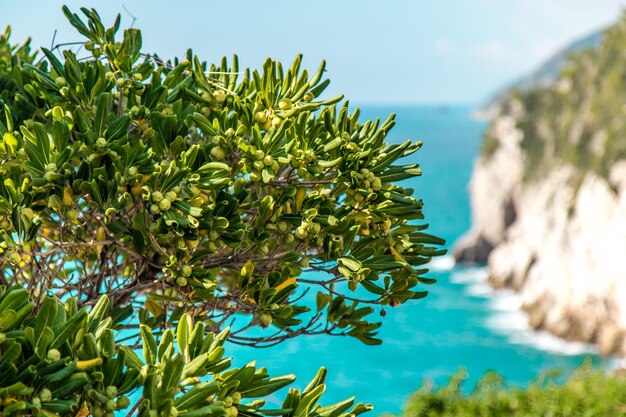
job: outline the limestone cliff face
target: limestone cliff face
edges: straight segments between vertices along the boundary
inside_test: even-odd
[[[528,155],[521,145],[525,132],[518,127],[518,115],[514,109],[495,118],[488,134],[498,141],[496,151],[477,159],[470,185],[473,215],[473,228],[455,247],[455,256],[458,262],[487,262],[492,286],[514,288],[521,295],[532,326],[546,330],[567,339],[597,343],[603,353],[626,354],[626,159],[613,163],[606,178],[564,162],[556,162],[545,174],[533,179],[524,178]]]
[[[626,76],[626,54],[626,14],[614,26],[606,30],[597,46],[571,55],[562,72],[554,81],[521,91],[511,91],[500,101],[484,140],[481,155],[476,162],[470,185],[473,223],[472,230],[458,242],[454,252],[457,262],[487,262],[492,286],[513,288],[519,292],[532,325],[568,339],[597,343],[602,352],[626,356]]]

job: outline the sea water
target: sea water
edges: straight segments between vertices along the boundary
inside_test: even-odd
[[[428,286],[429,294],[426,298],[387,310],[379,336],[384,340],[381,346],[367,346],[350,337],[306,336],[295,338],[271,348],[259,349],[228,344],[226,354],[233,357],[233,365],[240,366],[256,358],[258,366],[266,367],[272,376],[294,373],[298,378],[294,386],[303,388],[321,365],[328,368],[327,391],[322,400],[326,404],[355,395],[357,401],[373,403],[375,415],[385,412],[399,412],[408,396],[427,380],[443,386],[451,375],[463,367],[469,373],[464,390],[469,391],[485,372],[491,370],[501,373],[509,384],[525,386],[543,371],[556,368],[568,375],[588,356],[597,357],[590,346],[563,342],[547,334],[530,331],[526,317],[520,310],[520,300],[511,292],[494,292],[486,283],[485,267],[455,267],[451,255],[434,260],[429,276],[438,280],[436,284]],[[415,189],[415,195],[424,200],[426,220],[430,225],[430,232],[446,239],[448,250],[470,226],[469,194],[467,186],[486,124],[472,118],[472,107],[453,107],[380,106],[362,108],[362,120],[378,117],[385,118],[392,112],[397,113],[397,124],[388,138],[388,142],[398,143],[407,139],[422,140],[425,146],[407,159],[407,163],[420,163],[424,175],[405,185]]]

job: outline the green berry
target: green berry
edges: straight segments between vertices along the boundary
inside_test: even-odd
[[[117,406],[117,404],[115,400],[111,399],[105,403],[104,408],[107,411],[112,412],[116,410]]]
[[[107,142],[105,138],[101,137],[96,140],[95,145],[98,148],[102,148],[106,147]]]
[[[221,147],[213,147],[210,153],[213,158],[219,160],[223,160],[225,156],[225,154]]]
[[[260,111],[256,113],[255,113],[254,117],[255,121],[259,123],[260,124],[264,124],[267,120],[267,115],[265,111]]]
[[[59,350],[55,349],[50,349],[47,353],[47,359],[51,360],[52,361],[56,361],[60,359],[61,358],[61,354]]]
[[[270,166],[272,165],[274,161],[271,155],[268,155],[263,158],[263,164],[266,166]]]
[[[240,404],[241,402],[242,397],[240,392],[236,391],[231,394],[231,395],[234,404]]]
[[[49,401],[52,399],[52,395],[51,391],[47,388],[43,388],[40,392],[39,394],[39,398],[44,402]]]
[[[178,196],[176,192],[174,191],[169,191],[165,193],[165,198],[167,198],[171,202],[176,200]]]
[[[281,110],[288,110],[292,108],[292,101],[288,98],[284,98],[279,101],[278,105]]]
[[[152,204],[150,207],[150,211],[153,215],[157,215],[160,214],[161,211],[158,205],[156,204]]]
[[[161,192],[157,191],[156,191],[151,194],[151,198],[153,202],[158,203],[163,199],[163,195]]]
[[[124,396],[120,396],[116,401],[118,410],[119,409],[124,409],[130,406],[130,401],[128,397]]]
[[[260,324],[263,328],[267,328],[272,322],[272,316],[267,313],[263,313],[259,315],[258,318]]]
[[[105,389],[105,395],[111,399],[115,398],[118,394],[118,391],[116,387],[114,386],[107,386]]]
[[[176,280],[176,284],[181,287],[183,287],[187,285],[188,283],[187,279],[184,277],[178,277]]]
[[[190,266],[186,265],[181,268],[181,275],[186,278],[190,277],[192,273],[192,269]]]
[[[168,211],[171,207],[171,202],[169,199],[165,198],[163,198],[158,204],[159,209],[163,211]]]

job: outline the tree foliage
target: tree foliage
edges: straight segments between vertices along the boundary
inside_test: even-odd
[[[9,346],[22,346],[23,363],[17,356],[11,365],[20,371],[12,381],[38,390],[46,384],[42,368],[86,360],[79,352],[89,350],[88,359],[102,358],[101,368],[81,377],[80,393],[72,391],[73,407],[91,401],[104,372],[117,362],[126,376],[139,369],[138,384],[144,386],[141,409],[165,415],[200,384],[172,371],[195,362],[180,341],[195,334],[200,347],[194,353],[205,355],[204,339],[216,349],[225,341],[264,347],[301,334],[349,335],[369,344],[380,343],[375,331],[381,324],[370,319],[375,306],[392,306],[427,295],[421,285],[430,283],[424,264],[441,253],[442,240],[424,232],[422,201],[399,182],[420,175],[419,166],[399,161],[419,149],[421,142],[385,143],[395,119],[359,122],[359,109],[352,111],[342,97],[325,99],[324,62],[313,75],[300,68],[300,55],[288,68],[268,58],[261,71],[239,70],[236,58],[210,66],[188,51],[185,59],[169,61],[142,52],[141,31],[127,28],[119,38],[120,17],[107,29],[95,10],[82,9],[85,19],[64,7],[65,16],[86,40],[80,44],[87,56],[59,46],[43,50],[39,60],[27,44],[11,46],[8,29],[0,40],[0,84],[1,88],[0,147],[0,280],[9,295],[20,291],[13,286],[26,287],[36,313],[55,305],[56,321],[35,325],[56,333],[66,318],[79,322],[62,346],[53,347],[45,338],[37,344],[22,335],[38,318],[20,315],[14,339],[0,346],[3,357]],[[214,401],[252,380],[279,389],[254,367],[225,373],[219,368],[201,368],[222,384],[235,374],[233,387],[212,391]],[[320,393],[323,375],[313,384],[314,397],[291,393],[284,414],[308,415]],[[119,343],[118,329],[124,329],[124,337],[141,336],[145,362]],[[95,324],[85,315],[87,305],[96,310],[105,302],[110,318]],[[349,409],[347,402],[336,409],[317,409],[319,415],[335,417]],[[273,328],[272,333],[248,333],[256,326]],[[23,376],[22,367],[35,366],[35,375]],[[47,356],[52,347],[62,356],[53,361]],[[181,397],[175,397],[182,388],[194,386]]]

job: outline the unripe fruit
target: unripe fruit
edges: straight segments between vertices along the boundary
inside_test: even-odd
[[[188,282],[186,278],[184,277],[178,277],[176,280],[176,284],[181,287],[182,287],[186,286]]]
[[[274,163],[274,157],[273,159],[271,155],[266,155],[263,159],[263,164],[268,167]]]
[[[254,168],[258,170],[262,170],[264,167],[265,166],[262,161],[255,161],[253,164]]]
[[[135,196],[139,196],[142,192],[143,191],[142,184],[141,182],[137,181],[132,185],[131,190],[131,194]]]
[[[272,126],[272,121],[268,119],[264,124],[262,124],[261,128],[266,131],[268,131]]]
[[[186,278],[191,276],[192,272],[192,268],[190,266],[186,265],[181,268],[181,275]]]
[[[150,212],[154,215],[160,214],[161,210],[159,208],[157,204],[152,204],[150,207]]]
[[[264,124],[267,120],[267,115],[265,111],[260,111],[256,113],[255,113],[254,117],[255,121],[259,123],[260,124]]]
[[[39,394],[39,398],[44,402],[49,401],[52,399],[52,395],[51,391],[47,388],[43,388],[40,392]]]
[[[313,94],[309,92],[310,93],[306,93],[303,97],[304,100],[308,102],[312,100],[313,100],[314,96]]]
[[[62,87],[66,86],[66,82],[65,78],[61,77],[57,77],[55,80],[55,84],[60,87]]]
[[[215,231],[211,231],[210,233],[209,231],[209,239],[212,241],[216,241],[219,237],[219,233]]]
[[[91,411],[93,417],[104,417],[105,414],[103,409],[100,407],[93,407]]]
[[[224,151],[219,147],[213,147],[210,153],[212,157],[218,160],[220,160],[224,159],[225,155]]]
[[[12,264],[17,264],[22,261],[22,258],[20,254],[16,252],[12,251],[13,252],[10,252],[8,256],[9,262],[14,263]]]
[[[169,199],[165,198],[159,202],[159,209],[163,211],[168,211],[171,207],[171,203]]]
[[[106,147],[107,142],[105,138],[101,137],[96,140],[95,145],[98,148],[102,148]]]
[[[231,394],[231,395],[234,404],[240,404],[241,402],[242,397],[240,392],[236,391]]]
[[[169,191],[165,193],[165,198],[171,201],[173,201],[177,199],[177,193],[173,191]]]
[[[286,232],[287,231],[289,227],[288,223],[284,221],[279,221],[277,225],[278,230],[282,232]]]
[[[0,332],[0,345],[1,345],[5,342],[6,338],[6,335],[4,333]]]
[[[263,313],[259,315],[258,319],[260,324],[263,328],[267,328],[272,322],[272,316],[267,313]]]
[[[233,402],[233,398],[230,396],[226,396],[223,401],[224,401],[224,405],[225,407],[229,407],[232,406]]]
[[[228,408],[228,413],[229,417],[237,417],[238,415],[238,409],[236,407],[232,406]]]
[[[86,41],[84,44],[84,48],[88,51],[92,51],[94,48],[94,42],[92,41]]]
[[[275,127],[277,127],[281,125],[282,119],[278,117],[274,117],[271,122],[271,125]]]
[[[115,398],[118,394],[118,391],[116,387],[114,386],[107,386],[105,389],[105,394],[111,399]]]
[[[151,196],[152,201],[156,203],[160,202],[163,198],[163,194],[161,193],[162,192],[156,191],[152,193]]]
[[[308,257],[302,257],[299,263],[301,267],[308,267],[310,261]]]
[[[221,90],[219,90],[214,93],[214,97],[217,102],[221,104],[222,103],[224,102],[226,98],[226,94]]]
[[[130,405],[130,401],[128,397],[124,396],[120,396],[116,401],[118,409],[122,409],[126,408]]]
[[[59,350],[55,349],[50,349],[47,353],[47,359],[51,360],[52,361],[56,361],[60,359],[61,358],[61,354]]]
[[[224,132],[227,137],[231,137],[235,135],[235,130],[232,128],[227,129],[225,132]]]
[[[124,86],[126,82],[125,83],[125,79],[121,78],[119,78],[116,80],[116,84],[118,87],[122,87]]]
[[[256,150],[255,153],[255,158],[260,161],[261,159],[262,161],[265,156],[265,154],[263,150]]]
[[[111,412],[116,410],[117,406],[116,401],[112,399],[111,399],[105,403],[104,408],[106,411],[110,411]]]
[[[279,101],[278,105],[281,110],[288,110],[292,108],[292,101],[288,98],[284,98]]]

